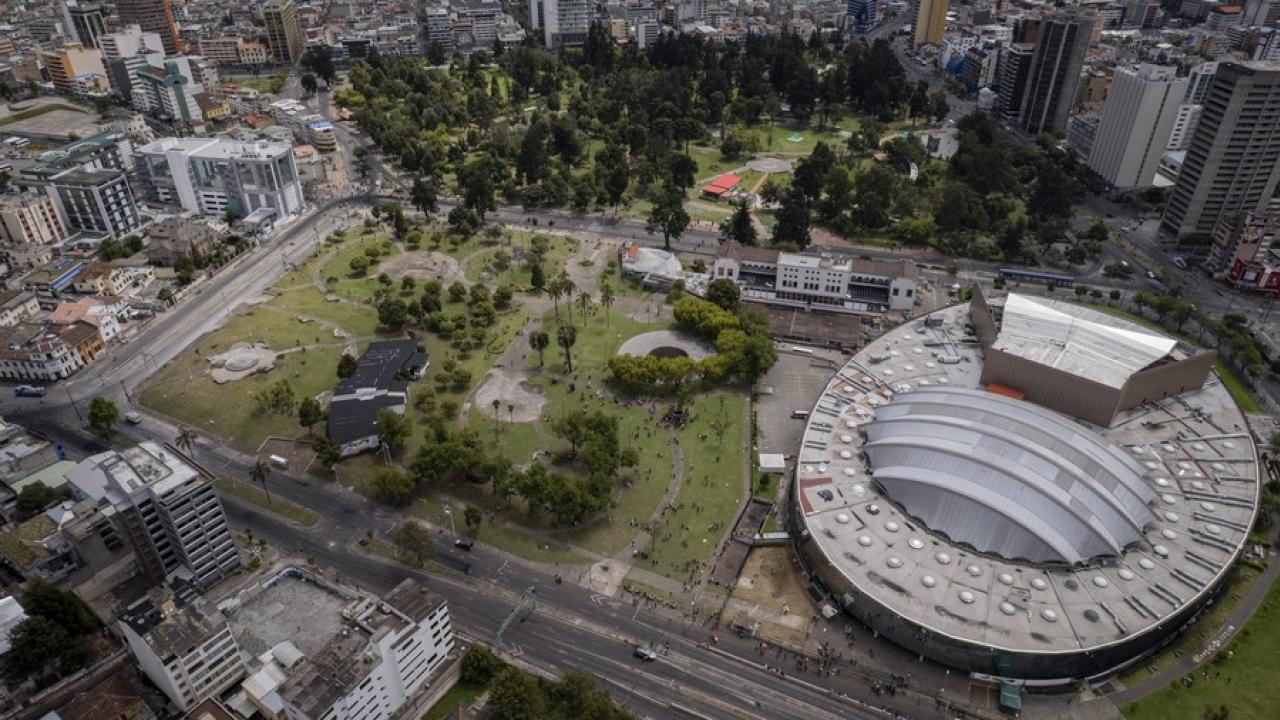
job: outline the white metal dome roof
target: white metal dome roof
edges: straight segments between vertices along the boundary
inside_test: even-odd
[[[1005,558],[1048,563],[1081,563],[1096,557],[1120,555],[1126,547],[1141,540],[1144,527],[1156,520],[1149,506],[1156,496],[1143,480],[1141,467],[1120,449],[1066,417],[1038,406],[977,390],[941,388],[899,394],[892,403],[875,409],[875,419],[864,427],[868,439],[864,446],[873,476],[885,494],[934,531],[956,541]]]

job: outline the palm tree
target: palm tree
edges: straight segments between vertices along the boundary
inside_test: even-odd
[[[501,400],[495,397],[492,401],[492,405],[494,412],[494,417],[495,421],[494,426],[494,440],[496,445],[498,439],[498,435],[500,427],[500,418],[499,411],[501,404]]]
[[[567,371],[572,373],[573,369],[571,351],[572,346],[576,343],[576,328],[570,324],[562,324],[557,330],[557,342],[562,348],[564,352]]]
[[[609,311],[615,299],[611,283],[605,282],[600,285],[600,304],[605,308],[606,314],[606,326],[609,326]]]
[[[531,332],[529,336],[529,343],[532,349],[536,350],[539,354],[539,368],[543,367],[544,363],[544,352],[550,343],[549,335],[545,331],[537,330]]]
[[[578,303],[582,320],[585,325],[588,312],[591,310],[593,304],[592,299],[588,291],[584,290],[580,292],[578,299]]]
[[[273,502],[268,489],[267,480],[270,473],[270,466],[265,462],[259,459],[255,463],[250,473],[250,479],[255,482],[261,485],[267,496],[269,505]]]
[[[175,445],[180,449],[190,454],[195,435],[186,427],[182,427],[177,435],[175,439]]]
[[[509,423],[514,423],[513,416],[514,408],[514,404],[508,402],[507,406],[509,417]]]
[[[553,279],[546,285],[546,290],[553,300],[555,317],[558,318],[558,298],[564,293],[564,289],[561,284],[558,277]]]

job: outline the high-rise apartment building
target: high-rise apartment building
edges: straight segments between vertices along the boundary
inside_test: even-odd
[[[1128,189],[1151,186],[1160,160],[1163,155],[1188,83],[1187,78],[1178,78],[1174,67],[1145,64],[1135,67],[1124,67],[1116,69],[1087,165],[1115,188]]]
[[[69,43],[61,47],[42,53],[41,59],[49,75],[50,81],[58,92],[69,95],[92,94],[105,93],[110,89],[100,50],[88,48],[79,43]]]
[[[1273,200],[1280,175],[1280,63],[1232,62],[1221,63],[1205,98],[1201,115],[1161,223],[1161,231],[1177,237],[1195,233],[1210,233],[1222,217],[1245,213],[1264,214]]]
[[[1005,122],[1016,122],[1021,114],[1026,82],[1030,71],[1034,45],[1029,43],[1014,43],[1001,50],[998,74],[999,82],[999,104],[1001,115]]]
[[[1027,133],[1062,132],[1065,128],[1072,104],[1077,96],[1085,54],[1096,17],[1079,11],[1066,11],[1046,18],[1041,24],[1024,89],[1019,124]]]
[[[914,42],[915,46],[929,45],[940,46],[943,38],[949,4],[949,0],[920,0],[916,20]]]
[[[300,59],[304,50],[304,42],[302,30],[296,7],[293,0],[267,0],[262,9],[263,18],[266,31],[269,50],[275,62],[291,64]]]
[[[81,43],[86,47],[98,47],[98,38],[105,34],[104,14],[101,7],[97,5],[67,5],[64,1],[65,20],[69,25],[69,29],[75,40]]]
[[[537,17],[540,26],[543,31],[544,45],[548,48],[576,45],[580,45],[584,42],[591,23],[594,17],[594,4],[588,0],[530,0],[530,9],[531,17]]]
[[[878,13],[877,0],[847,0],[846,29],[851,32],[861,34],[865,33],[876,27],[878,20]]]
[[[64,171],[50,180],[45,189],[54,202],[67,228],[72,231],[83,232],[101,237],[120,238],[141,227],[141,221],[125,172],[109,169],[76,170]]]
[[[186,211],[218,217],[230,212],[238,217],[245,218],[256,212],[276,220],[299,214],[305,207],[303,192],[290,145],[239,141],[224,137],[195,137],[191,138],[164,138],[140,147],[138,153],[144,167],[143,178],[149,200],[180,205]]]
[[[210,480],[180,457],[152,441],[146,441],[122,451],[109,451],[89,457],[66,474],[78,499],[91,499],[114,509],[114,524],[134,549],[140,569],[147,576],[157,581],[176,575],[187,577],[198,587],[206,589],[239,567],[240,561],[224,512]]]
[[[41,193],[21,193],[0,197],[0,240],[7,245],[35,245],[48,246],[60,242],[66,238],[67,234],[51,198]]]
[[[218,695],[232,687],[244,677],[247,668],[245,658],[226,618],[208,601],[187,584],[177,581],[174,588],[158,588],[130,607],[119,619],[119,627],[138,664],[150,680],[182,711],[189,711],[207,698]]]
[[[180,54],[181,48],[178,32],[169,0],[116,0],[117,15],[121,26],[138,25],[144,32],[153,32],[160,35],[165,54],[171,56]]]

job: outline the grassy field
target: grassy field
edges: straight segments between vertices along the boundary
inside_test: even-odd
[[[215,486],[218,491],[244,500],[306,527],[314,527],[319,521],[319,516],[304,508],[273,496],[269,499],[264,491],[240,481],[222,478],[215,481]]]
[[[630,488],[616,490],[612,518],[596,518],[582,529],[554,529],[543,513],[529,513],[519,506],[504,510],[503,516],[519,525],[550,533],[551,548],[543,548],[527,534],[491,525],[481,527],[480,539],[530,559],[564,562],[591,561],[577,553],[568,558],[554,543],[572,544],[603,554],[613,554],[625,548],[638,532],[628,521],[645,522],[659,503],[671,478],[671,454],[667,437],[642,407],[618,405],[607,394],[599,395],[592,391],[605,378],[607,360],[628,337],[663,326],[637,323],[613,311],[607,323],[603,311],[587,318],[585,324],[575,310],[579,338],[573,349],[575,373],[569,376],[560,349],[554,346],[546,350],[546,367],[532,377],[530,383],[540,388],[548,400],[540,423],[496,422],[473,408],[468,423],[495,452],[520,465],[528,464],[537,450],[549,450],[554,454],[568,449],[567,443],[544,429],[548,419],[579,405],[618,417],[622,443],[637,449],[641,465],[625,471],[632,483]],[[490,511],[499,509],[487,486],[460,484],[441,490],[446,494]],[[439,498],[429,498],[419,508],[429,520],[448,522],[438,507]],[[542,319],[548,331],[556,326],[554,310]],[[538,362],[537,354],[530,350],[527,361],[536,368]],[[562,306],[559,317],[567,319],[567,312]]]
[[[288,379],[296,398],[312,397],[333,388],[336,378],[336,368],[343,344],[327,329],[315,324],[304,324],[284,314],[260,307],[247,315],[233,317],[223,327],[204,336],[161,369],[138,395],[139,403],[177,420],[190,424],[195,430],[219,434],[228,443],[246,452],[253,452],[270,435],[293,437],[303,432],[294,414],[255,414],[254,395],[283,379]],[[220,385],[207,374],[209,356],[227,351],[235,342],[265,341],[276,352],[302,346],[306,349],[277,356],[274,370]]]
[[[283,88],[287,77],[287,72],[283,71],[274,75],[268,76],[259,75],[257,76],[237,77],[230,80],[236,84],[256,90],[261,93],[279,94]]]
[[[640,565],[645,568],[675,579],[688,579],[692,561],[699,561],[695,569],[699,572],[711,563],[718,542],[735,519],[745,497],[743,474],[743,409],[745,401],[741,394],[724,392],[698,398],[689,408],[694,419],[678,432],[684,459],[684,481],[674,503],[682,509],[667,515],[664,525],[659,526],[659,539],[650,545],[648,561]]]
[[[460,681],[427,711],[421,720],[444,720],[452,715],[459,705],[468,707],[486,690],[486,686],[469,684]]]
[[[1224,386],[1244,413],[1263,413],[1261,406],[1231,369],[1226,366],[1221,359],[1216,359],[1214,367]],[[1193,339],[1164,327],[1145,317],[1123,309],[1103,304],[1090,303],[1086,305],[1100,311],[1127,319],[1138,324],[1179,339],[1193,346],[1198,344]]]
[[[506,270],[500,271],[492,267],[492,263],[498,252],[505,252],[509,258],[513,255],[513,247],[495,247],[470,256],[464,269],[465,277],[472,282],[484,282],[492,289],[506,284],[522,290],[528,289],[530,284],[530,264],[526,262],[518,265],[511,263]],[[577,246],[576,240],[556,235],[545,235],[551,247],[542,262],[545,276],[548,280],[564,267],[566,262]],[[519,233],[513,240],[513,245],[528,248],[529,238],[527,233]]]
[[[1253,617],[1232,642],[1218,654],[1217,658],[1201,667],[1207,674],[1207,679],[1199,672],[1192,673],[1192,686],[1186,689],[1178,682],[1144,699],[1123,708],[1123,714],[1132,720],[1168,720],[1172,718],[1198,718],[1209,708],[1229,707],[1231,720],[1263,720],[1276,717],[1276,706],[1280,699],[1280,690],[1275,683],[1280,667],[1280,585],[1274,585]],[[1227,659],[1228,649],[1234,655]]]
[[[0,118],[0,127],[43,115],[56,110],[84,113],[88,117],[93,117],[87,109],[67,104],[52,103],[22,111]],[[31,152],[34,145],[29,145],[21,149],[25,152]]]

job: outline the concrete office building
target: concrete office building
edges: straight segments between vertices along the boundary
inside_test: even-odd
[[[50,81],[58,92],[68,95],[97,94],[105,93],[109,88],[106,72],[100,51],[77,43],[68,43],[62,47],[42,53],[41,59],[49,75]]]
[[[0,242],[12,246],[34,245],[47,246],[62,242],[68,235],[51,198],[42,193],[20,193],[0,197]]]
[[[304,52],[304,40],[299,17],[293,0],[267,0],[262,9],[262,13],[267,36],[267,44],[272,57],[278,63],[291,64],[299,60]]]
[[[86,170],[72,169],[59,174],[48,182],[45,189],[57,208],[64,225],[69,230],[103,238],[121,238],[141,227],[142,222],[127,177],[123,171],[114,169],[100,169]]]
[[[846,31],[859,34],[864,34],[876,27],[878,23],[878,0],[847,0],[846,21]]]
[[[811,411],[797,453],[790,521],[805,576],[826,599],[907,650],[964,671],[1067,686],[1132,662],[1175,638],[1214,596],[1242,553],[1258,506],[1259,462],[1242,413],[1220,382],[1183,389],[1176,382],[1163,388],[1177,400],[1135,405],[1104,426],[1082,424],[1032,399],[1060,380],[1072,381],[1107,406],[1092,389],[1098,376],[1125,386],[1178,342],[1117,318],[1068,303],[1013,296],[940,310],[878,337],[833,375]],[[1050,359],[1065,350],[1074,360],[1034,383],[1015,388],[987,379],[990,352],[1018,332],[1018,351]],[[1039,328],[1009,328],[1023,312],[1057,319]],[[990,307],[1004,306],[1003,327],[987,326]],[[1193,420],[1171,427],[1186,405],[1199,409]],[[972,341],[978,337],[995,330],[993,344]]]
[[[998,104],[1001,116],[1005,122],[1016,123],[1021,114],[1025,89],[1031,66],[1031,61],[1034,51],[1034,43],[1014,43],[1002,49],[998,68],[999,86]]]
[[[1259,27],[1274,26],[1280,19],[1280,0],[1244,0],[1241,22],[1244,27]]]
[[[1264,214],[1273,200],[1280,177],[1280,64],[1252,61],[1221,63],[1206,97],[1196,128],[1161,223],[1161,232],[1178,237],[1196,233],[1211,233],[1221,217],[1245,213]]]
[[[210,138],[164,138],[140,147],[137,152],[143,163],[143,180],[148,198],[157,202],[175,204],[192,213],[220,217],[229,211],[241,218],[248,218],[256,212],[261,220],[281,220],[304,211],[305,203],[290,145],[238,141],[223,137]]]
[[[918,279],[917,267],[909,262],[892,262],[783,252],[729,242],[721,245],[711,271],[712,278],[727,278],[739,285],[743,301],[799,308],[814,311],[863,315],[880,315],[892,310],[909,310],[913,307]]]
[[[1186,150],[1200,117],[1202,106],[1198,104],[1183,103],[1179,106],[1166,143],[1166,150],[1171,152]]]
[[[1093,15],[1077,11],[1067,11],[1045,18],[1039,27],[1039,35],[1031,60],[1023,93],[1019,124],[1026,133],[1063,132],[1079,87],[1085,53],[1088,47],[1095,19]]]
[[[584,42],[591,23],[594,18],[594,4],[588,0],[530,0],[530,16],[538,18],[535,28],[543,31],[544,46],[548,48],[576,45],[580,45]]]
[[[1088,166],[1114,188],[1124,190],[1152,186],[1160,160],[1165,152],[1188,82],[1186,78],[1178,78],[1174,67],[1144,64],[1135,68],[1127,67],[1115,69],[1112,88],[1104,107],[1097,135],[1088,158]]]
[[[247,667],[241,650],[226,619],[190,586],[179,581],[171,588],[158,588],[126,611],[119,620],[119,626],[134,657],[146,676],[183,712],[189,711],[207,698],[218,695],[231,688],[244,677]]]
[[[203,117],[195,96],[202,91],[201,87],[190,82],[189,78],[179,71],[177,64],[173,62],[165,62],[163,66],[147,66],[136,71],[135,76],[141,83],[145,91],[147,109],[155,116],[179,125],[188,126],[202,123]]]
[[[122,451],[109,451],[88,457],[66,475],[78,500],[92,499],[102,508],[109,508],[113,523],[134,549],[142,574],[156,582],[178,575],[189,578],[199,588],[206,589],[239,568],[240,559],[221,505],[210,480],[183,459],[152,441],[146,441]]]
[[[64,9],[66,13],[66,18],[75,40],[81,43],[86,47],[99,47],[98,40],[105,32],[104,15],[101,7],[96,5],[67,5],[64,0]]]
[[[169,0],[116,0],[115,4],[120,26],[139,25],[143,31],[156,33],[160,36],[166,57],[180,54],[182,49],[180,38],[174,19]]]
[[[946,18],[949,7],[949,0],[920,0],[916,19],[914,39],[915,46],[930,45],[937,46],[941,45],[946,26]]]

